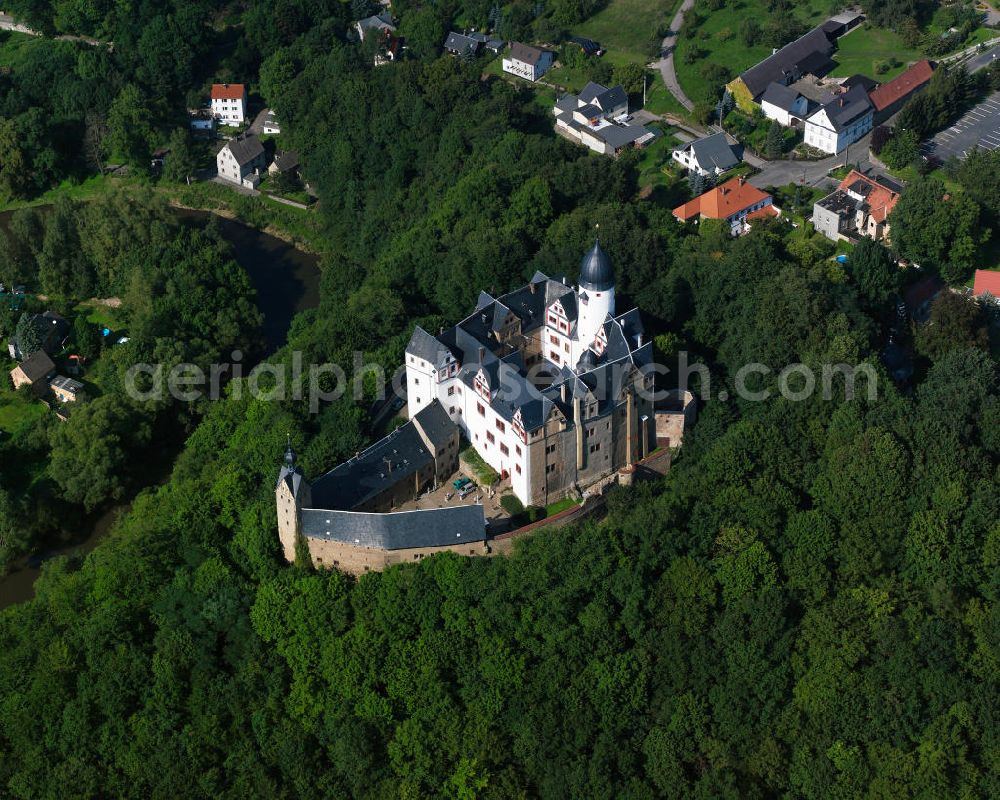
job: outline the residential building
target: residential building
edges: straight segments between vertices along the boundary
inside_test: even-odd
[[[760,99],[760,107],[765,117],[775,120],[785,127],[799,127],[807,116],[811,105],[808,98],[794,89],[781,83],[773,82],[768,85]]]
[[[462,33],[451,31],[444,44],[444,49],[453,55],[461,57],[474,57],[484,50],[490,50],[496,54],[504,48],[504,41],[475,31]]]
[[[507,56],[503,58],[502,65],[503,71],[531,81],[536,81],[540,78],[552,67],[554,60],[554,55],[551,51],[517,42],[513,42]]]
[[[703,219],[726,220],[730,225],[732,235],[739,235],[747,231],[754,218],[765,216],[780,216],[780,210],[773,206],[773,197],[750,184],[741,176],[733,178],[674,209],[673,214],[680,222],[697,222]],[[761,212],[755,217],[750,216],[756,212]]]
[[[804,143],[826,153],[836,154],[871,131],[873,125],[874,109],[863,86],[855,86],[819,108],[806,119],[804,131]]]
[[[973,292],[973,296],[980,298],[991,298],[994,303],[1000,302],[1000,272],[988,270],[976,270],[974,279]]]
[[[741,159],[737,155],[734,149],[730,144],[725,133],[720,132],[691,142],[672,152],[672,158],[686,168],[704,176],[717,176],[741,163]]]
[[[655,134],[643,126],[628,121],[628,97],[622,86],[608,88],[590,81],[578,95],[566,94],[558,99],[553,109],[556,120],[555,125],[557,131],[599,153],[616,156],[626,147],[643,146],[655,139]]]
[[[601,56],[604,52],[599,43],[589,38],[578,36],[572,36],[566,41],[580,47],[584,54],[589,57],[594,56]]]
[[[48,386],[54,396],[59,402],[64,403],[74,402],[83,396],[84,385],[79,381],[59,375],[56,375],[49,380]]]
[[[870,99],[875,111],[875,124],[881,124],[898,112],[912,96],[925,88],[931,80],[935,67],[934,63],[925,59],[914,64],[897,77],[870,92]]]
[[[43,394],[47,388],[49,379],[55,374],[55,366],[52,360],[42,349],[28,356],[9,373],[15,390],[24,385],[31,386],[34,393],[39,396]]]
[[[200,109],[188,109],[190,131],[194,134],[205,136],[211,136],[215,133],[218,121],[211,109],[207,108]]]
[[[247,87],[243,84],[213,84],[211,91],[211,112],[223,125],[238,126],[244,124],[247,107],[248,97]]]
[[[361,42],[365,41],[366,37],[373,32],[382,37],[395,32],[396,28],[391,16],[387,11],[359,20],[354,23],[354,28]]]
[[[281,126],[273,110],[269,109],[266,113],[262,125],[262,133],[270,135],[281,135]]]
[[[798,39],[786,45],[733,80],[727,86],[738,106],[749,114],[759,107],[759,100],[771,83],[778,83],[786,86],[809,74],[823,76],[835,66],[831,57],[835,48],[834,41],[835,37],[828,34],[820,26],[811,30]]]
[[[51,355],[59,350],[69,333],[70,325],[68,321],[60,315],[50,310],[37,314],[29,315],[29,323],[37,330],[42,350]],[[23,349],[15,333],[8,342],[8,352],[11,358],[19,361],[32,354]]]
[[[833,241],[842,239],[855,240],[863,236],[883,241],[889,238],[889,216],[900,196],[903,187],[882,176],[870,177],[853,169],[841,182],[835,191],[815,203],[812,221],[815,229]]]
[[[255,188],[259,182],[259,177],[266,165],[266,158],[264,149],[257,136],[250,134],[232,139],[217,153],[217,171],[219,176],[227,180],[244,186],[248,188]]]
[[[298,154],[294,151],[287,150],[276,152],[273,161],[268,167],[268,173],[273,175],[275,174],[291,172],[298,175],[300,164]]]

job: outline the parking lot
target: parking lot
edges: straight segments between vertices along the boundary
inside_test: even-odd
[[[1000,146],[1000,91],[992,95],[965,114],[952,126],[923,143],[920,153],[930,159],[943,162],[954,156],[960,159],[964,158],[968,151],[974,148],[993,150]]]

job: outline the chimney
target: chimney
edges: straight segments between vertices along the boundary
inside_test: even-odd
[[[535,294],[536,292],[536,287],[535,283],[531,282],[533,283],[529,283],[529,289],[531,294]]]
[[[738,183],[741,187],[744,183],[744,176],[740,175],[739,177],[738,175]]]
[[[479,349],[479,360],[480,364],[482,364],[484,360],[485,354],[485,347],[480,346]]]
[[[445,330],[445,328],[443,325],[439,327],[439,336],[444,334]]]
[[[567,384],[565,381],[560,388],[561,401],[565,403],[567,399]]]
[[[643,344],[643,335],[641,332],[637,334],[637,348],[641,348]]]

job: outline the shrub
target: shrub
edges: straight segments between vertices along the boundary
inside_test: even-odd
[[[514,494],[506,494],[501,497],[500,504],[504,511],[512,517],[516,517],[522,515],[525,509],[520,500]]]

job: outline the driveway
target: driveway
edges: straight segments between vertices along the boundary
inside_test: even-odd
[[[264,121],[271,109],[264,107],[255,117],[248,129],[247,133],[256,135],[260,135],[263,131],[263,127]]]
[[[1000,146],[1000,92],[996,92],[962,116],[948,129],[941,131],[921,145],[921,155],[943,162],[952,157],[963,159],[972,148],[992,150]]]
[[[760,188],[767,186],[781,186],[793,183],[809,186],[816,186],[823,182],[830,170],[847,162],[859,165],[862,171],[868,171],[873,167],[868,161],[868,151],[871,134],[869,133],[840,153],[816,161],[796,160],[787,160],[765,161],[761,171],[748,180],[751,184]]]
[[[664,82],[667,88],[677,101],[689,111],[694,108],[694,104],[683,91],[677,79],[674,63],[674,52],[685,12],[692,8],[695,0],[684,0],[678,10],[670,24],[670,29],[661,46],[661,59],[649,66],[660,71]]]

